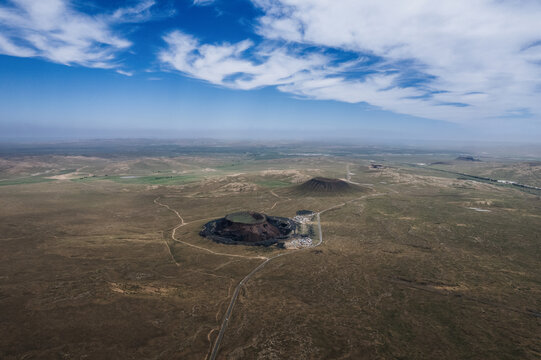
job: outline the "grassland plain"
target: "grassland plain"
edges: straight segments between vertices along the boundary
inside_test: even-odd
[[[541,202],[538,195],[400,164],[437,161],[437,155],[398,156],[379,155],[386,167],[371,171],[368,160],[378,155],[310,156],[249,155],[226,153],[167,157],[121,157],[35,156],[3,160],[2,179],[46,177],[51,181],[0,186],[0,307],[0,357],[8,359],[31,358],[121,358],[206,359],[236,284],[266,258],[289,250],[216,244],[197,235],[204,222],[236,211],[255,210],[278,216],[293,216],[298,209],[320,211],[356,198],[357,194],[317,196],[294,191],[297,184],[315,176],[346,178],[346,165],[350,163],[351,180],[377,195],[342,205],[320,215],[324,242],[320,247],[276,258],[253,276],[242,289],[219,351],[219,359],[261,358],[334,359],[442,358],[451,359],[535,359],[541,357],[541,232]],[[510,171],[517,163],[501,161],[498,166]]]

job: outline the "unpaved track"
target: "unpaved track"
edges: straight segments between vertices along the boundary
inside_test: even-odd
[[[219,347],[223,338],[225,332],[231,315],[235,304],[241,289],[248,280],[256,273],[260,270],[272,260],[283,256],[292,254],[302,250],[310,249],[321,245],[322,241],[322,237],[320,219],[319,213],[317,213],[318,226],[319,236],[319,242],[315,245],[307,248],[295,250],[294,251],[282,253],[267,259],[260,264],[256,267],[247,275],[240,281],[235,290],[223,319],[221,327],[217,337],[214,344],[212,351],[208,359],[215,360],[219,350]]]
[[[284,201],[289,201],[292,199],[288,197],[285,197],[285,200],[282,200],[283,198],[277,194],[272,190],[271,189],[270,193],[279,200],[274,203],[270,209],[272,210],[273,209],[281,202]]]
[[[183,218],[177,210],[173,209],[169,206],[160,202],[159,197],[154,200],[154,203],[167,209],[175,214],[181,220],[180,224],[173,228],[171,235],[172,240],[200,250],[208,252],[215,255],[233,257],[237,257],[249,259],[263,259],[264,261],[258,265],[238,283],[223,318],[218,334],[211,351],[210,355],[205,356],[205,359],[215,360],[218,354],[221,343],[234,308],[235,303],[238,298],[241,289],[251,277],[265,266],[272,260],[283,256],[293,254],[305,250],[312,249],[319,246],[323,243],[320,215],[326,212],[342,207],[349,203],[361,200],[370,197],[385,195],[382,193],[377,193],[375,194],[366,195],[353,199],[349,200],[320,211],[316,213],[319,238],[319,242],[310,247],[284,252],[269,258],[262,256],[247,256],[216,252],[209,249],[186,242],[175,237],[176,230],[188,224]],[[175,262],[178,265],[168,245],[170,256]],[[206,337],[210,340],[210,335],[217,329],[213,328]],[[272,191],[273,196],[280,197]],[[206,219],[192,221],[192,222],[201,221]]]
[[[219,332],[211,352],[207,359],[211,360],[215,360],[218,354],[221,343],[224,335],[235,304],[241,289],[248,280],[272,260],[283,256],[293,254],[299,251],[315,248],[323,243],[323,239],[321,226],[320,215],[325,212],[344,206],[349,203],[370,197],[384,195],[383,193],[376,193],[378,194],[365,195],[342,203],[317,212],[316,215],[318,224],[319,242],[313,246],[284,253],[279,254],[273,257],[268,258],[256,267],[246,276],[240,281],[235,290],[223,319]]]
[[[350,165],[349,162],[346,166],[346,176],[345,181],[352,184],[357,185],[363,185],[357,182],[352,181],[351,178],[352,173],[350,171]]]
[[[179,212],[173,209],[167,205],[160,202],[159,197],[154,200],[154,203],[158,205],[166,208],[175,214],[182,222],[174,228],[171,234],[171,237],[173,241],[204,251],[208,252],[215,255],[233,257],[237,257],[251,259],[268,259],[267,257],[261,256],[247,256],[235,254],[223,253],[214,251],[207,248],[192,244],[185,241],[179,239],[175,237],[177,229],[178,229],[190,223],[204,220],[206,219],[197,220],[190,222],[185,222],[183,218],[179,213]]]

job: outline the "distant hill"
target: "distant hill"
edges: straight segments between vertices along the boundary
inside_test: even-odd
[[[346,194],[356,192],[362,192],[368,190],[364,188],[347,182],[343,180],[330,178],[320,177],[315,177],[295,187],[296,192],[308,195],[321,195]]]
[[[467,155],[457,156],[456,160],[461,161],[479,162],[482,160],[475,158],[472,156]]]

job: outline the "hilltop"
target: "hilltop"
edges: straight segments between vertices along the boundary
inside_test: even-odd
[[[365,189],[361,187],[347,182],[343,180],[331,178],[319,177],[315,177],[295,187],[296,192],[303,194],[312,195],[338,195],[351,193],[359,191],[365,191]]]

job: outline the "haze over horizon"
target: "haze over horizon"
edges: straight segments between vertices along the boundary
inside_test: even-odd
[[[426,1],[383,1],[235,0],[131,1],[8,0],[0,2],[0,140],[119,138],[136,138],[303,139],[344,139],[538,142],[541,133],[541,3],[537,1],[457,1],[441,3]]]

